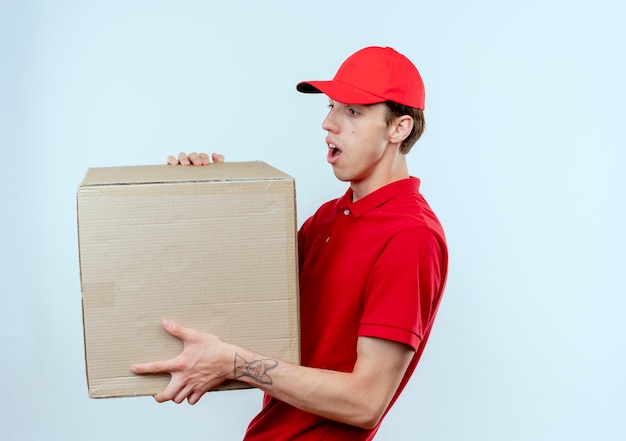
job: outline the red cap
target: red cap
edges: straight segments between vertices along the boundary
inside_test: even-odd
[[[331,81],[312,81],[302,82],[297,85],[297,90],[304,93],[323,93],[335,101],[347,104],[373,104],[388,101],[424,110],[425,92],[422,79],[417,69],[408,58],[389,47],[367,47],[356,52],[345,60]]]

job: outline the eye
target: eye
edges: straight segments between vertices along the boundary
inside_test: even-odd
[[[349,107],[348,110],[349,114],[355,116],[359,115],[359,112],[353,108],[351,107]]]

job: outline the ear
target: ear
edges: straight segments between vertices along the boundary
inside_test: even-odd
[[[414,123],[412,118],[408,115],[403,115],[398,117],[391,123],[390,128],[390,142],[395,143],[400,143],[406,139],[410,134],[413,128]]]

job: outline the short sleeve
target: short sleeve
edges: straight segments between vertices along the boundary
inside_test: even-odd
[[[403,231],[393,237],[383,249],[374,266],[368,279],[364,301],[364,308],[359,330],[359,335],[391,340],[406,344],[417,350],[434,317],[443,287],[446,261],[446,249],[431,230],[424,228],[416,228]]]

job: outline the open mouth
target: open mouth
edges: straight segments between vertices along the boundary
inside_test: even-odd
[[[335,157],[341,154],[341,150],[336,147],[336,146],[332,144],[328,144],[329,150],[329,156],[331,157]]]

